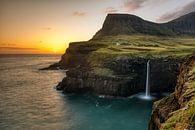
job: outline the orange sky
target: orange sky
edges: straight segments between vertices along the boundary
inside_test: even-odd
[[[143,18],[148,20],[153,21],[163,22],[182,14],[175,14],[175,12],[181,12],[186,13],[184,7],[195,1],[193,0],[126,0],[81,0],[83,1],[77,0],[0,0],[0,53],[9,54],[19,54],[50,53],[63,53],[68,46],[68,42],[88,40],[100,29],[107,14],[108,13],[131,13],[139,16]],[[171,18],[165,16],[172,16]]]

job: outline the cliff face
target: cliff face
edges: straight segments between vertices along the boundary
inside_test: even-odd
[[[183,63],[181,67],[180,72],[175,90],[176,91],[169,96],[162,99],[161,100],[154,103],[153,110],[150,123],[149,126],[149,130],[186,130],[194,130],[195,128],[195,54],[190,57]]]
[[[106,54],[94,54],[97,49],[101,47],[105,47],[106,45],[91,43],[85,43],[83,44],[77,43],[70,46],[65,55],[62,56],[62,60],[58,63],[61,68],[67,68],[68,70],[65,77],[61,83],[57,86],[58,90],[62,90],[67,93],[72,93],[91,92],[97,94],[109,95],[114,96],[128,96],[134,94],[138,92],[145,92],[146,68],[146,64],[149,59],[150,61],[150,84],[152,92],[159,92],[163,91],[172,92],[176,83],[176,79],[179,71],[179,66],[183,59],[170,57],[160,58],[149,57],[147,58],[139,57],[135,57],[119,55],[111,55],[107,56]],[[88,46],[93,44],[92,49]],[[95,57],[92,57],[93,54]]]

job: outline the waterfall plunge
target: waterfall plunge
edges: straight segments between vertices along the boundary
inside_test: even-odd
[[[150,97],[150,92],[149,79],[150,67],[150,63],[149,59],[147,63],[147,67],[146,80],[146,86],[145,95],[146,97]]]
[[[135,95],[131,96],[131,98],[135,97],[145,100],[153,100],[156,98],[150,95],[150,77],[149,79],[150,75],[150,60],[148,60],[147,63],[147,69],[146,78],[145,93],[139,93]]]

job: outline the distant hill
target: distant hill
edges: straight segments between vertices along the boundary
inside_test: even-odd
[[[195,12],[194,12],[187,14],[178,18],[167,23],[163,24],[163,26],[165,26],[169,29],[173,31],[176,35],[195,35]]]
[[[104,22],[102,29],[101,29],[95,34],[94,38],[98,38],[104,36],[126,35],[137,34],[155,35],[162,36],[168,36],[183,35],[185,34],[190,35],[194,35],[195,33],[195,12],[188,14],[176,19],[171,21],[167,23],[160,24],[148,21],[145,20],[137,16],[128,14],[108,14]]]

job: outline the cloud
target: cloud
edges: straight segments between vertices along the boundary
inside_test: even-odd
[[[107,9],[106,7],[105,13],[114,13],[119,12],[117,11],[119,10],[114,7],[108,7]]]
[[[76,16],[85,16],[86,14],[86,12],[75,11],[74,13],[73,11],[73,15]]]
[[[40,49],[34,48],[28,48],[14,47],[0,47],[0,50],[28,50],[35,51]]]
[[[194,12],[195,10],[195,1],[193,1],[183,7],[181,8],[179,8],[173,12],[170,12],[166,13],[160,17],[157,21],[162,22],[166,22],[179,17],[183,15],[187,14],[191,12]]]
[[[130,12],[138,9],[142,7],[143,3],[147,1],[148,0],[128,0],[124,1],[124,4],[122,8],[123,8],[127,11]]]
[[[104,12],[107,13],[111,13],[122,12],[120,11],[125,12],[130,12],[135,11],[139,9],[143,8],[147,6],[149,7],[152,6],[161,5],[165,3],[172,1],[170,0],[158,0],[158,4],[156,1],[157,0],[122,0],[122,4],[115,7],[107,7]]]
[[[16,44],[10,43],[1,43],[0,46],[16,46]]]

